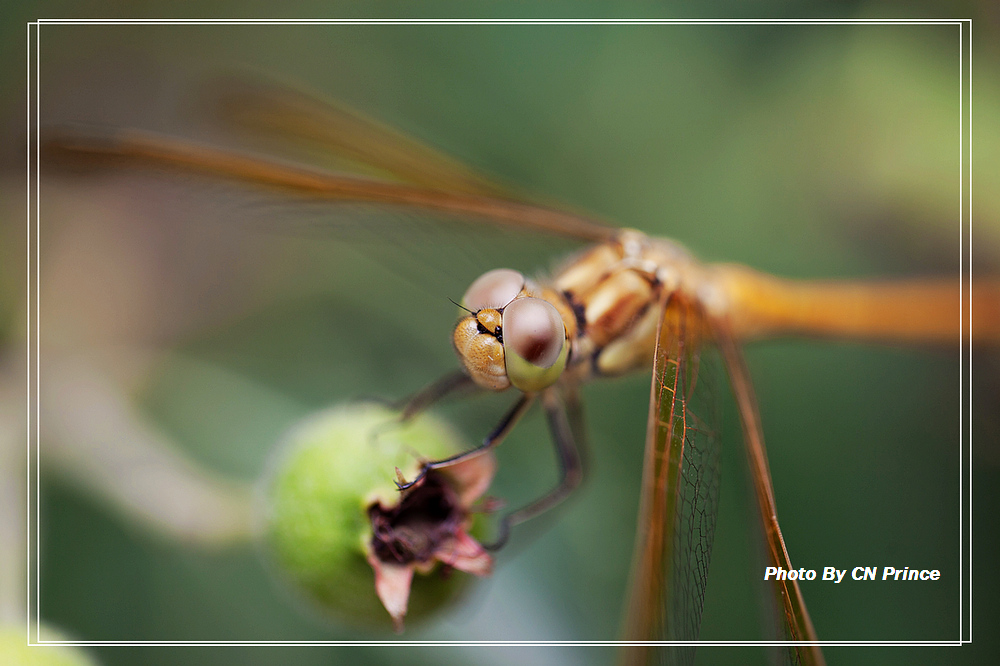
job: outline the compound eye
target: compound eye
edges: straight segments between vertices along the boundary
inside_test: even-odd
[[[507,374],[512,384],[523,391],[537,391],[554,383],[565,367],[568,353],[565,325],[559,313],[551,303],[542,299],[530,297],[521,297],[508,304],[503,311],[503,333],[505,359]]]
[[[501,309],[508,305],[520,292],[525,284],[525,279],[522,274],[511,269],[495,269],[484,274],[474,281],[463,296],[462,305],[473,312],[477,312],[485,308]]]

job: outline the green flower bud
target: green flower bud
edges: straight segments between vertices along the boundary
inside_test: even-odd
[[[449,603],[469,577],[450,573],[452,568],[487,576],[493,560],[468,533],[473,519],[470,506],[488,488],[496,464],[490,453],[429,474],[411,489],[401,493],[394,482],[397,474],[411,480],[417,476],[423,462],[445,458],[468,448],[445,422],[425,415],[400,423],[398,413],[376,404],[352,404],[327,410],[298,425],[287,437],[265,486],[264,532],[268,552],[284,579],[327,614],[354,624],[385,625],[390,617],[399,631],[404,617],[418,618]]]

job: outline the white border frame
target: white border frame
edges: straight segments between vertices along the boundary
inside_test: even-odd
[[[260,25],[545,25],[549,24],[592,25],[951,25],[959,27],[959,188],[960,330],[963,341],[971,330],[972,252],[972,19],[509,19],[82,19],[39,19],[26,23],[27,67],[27,166],[26,375],[27,454],[26,459],[27,552],[26,605],[27,644],[31,646],[505,646],[615,646],[626,645],[727,646],[788,646],[799,645],[842,646],[959,646],[972,642],[972,587],[973,583],[972,516],[972,344],[968,349],[968,377],[965,373],[965,350],[959,347],[959,443],[960,469],[959,496],[959,639],[952,641],[820,641],[816,642],[768,641],[406,641],[156,641],[42,640],[40,636],[40,548],[38,527],[40,523],[39,394],[40,338],[39,334],[40,248],[39,102],[40,78],[40,31],[42,25]],[[968,414],[968,442],[964,438],[966,409]],[[969,294],[963,289],[968,280]]]

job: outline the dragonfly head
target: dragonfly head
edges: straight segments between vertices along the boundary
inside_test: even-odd
[[[544,299],[533,296],[533,288],[521,273],[508,269],[498,269],[486,273],[473,282],[463,298],[462,305],[468,312],[456,325],[453,337],[455,349],[465,369],[478,385],[493,390],[504,390],[511,386],[526,392],[538,391],[554,383],[565,369],[570,346],[565,325],[556,307]]]

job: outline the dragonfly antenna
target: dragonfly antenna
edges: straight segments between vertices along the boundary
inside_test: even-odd
[[[449,297],[448,300],[455,305],[461,309],[469,313],[470,314],[475,314],[473,311],[461,304],[455,301]]]

